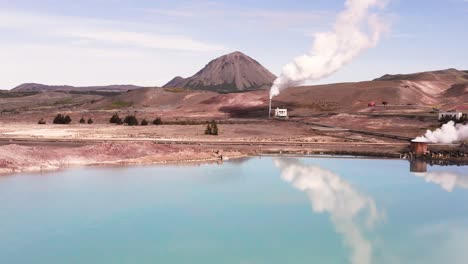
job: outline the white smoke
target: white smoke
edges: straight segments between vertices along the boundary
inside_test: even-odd
[[[275,81],[270,91],[270,99],[279,94],[282,89],[303,84],[306,80],[317,80],[331,75],[365,50],[375,46],[378,42],[382,33],[388,27],[382,23],[376,13],[371,13],[371,9],[377,7],[384,8],[386,0],[347,0],[345,4],[346,8],[343,12],[339,14],[336,20],[332,31],[319,33],[315,35],[315,40],[310,53],[296,58],[293,62],[286,65],[281,74]]]
[[[448,123],[439,128],[434,131],[427,130],[426,134],[421,137],[417,137],[414,141],[422,142],[435,143],[449,144],[456,143],[468,140],[468,125],[455,124],[453,121],[449,121]]]
[[[351,263],[356,264],[368,264],[372,263],[372,244],[364,235],[362,228],[357,221],[359,215],[367,212],[366,222],[369,229],[379,219],[380,215],[373,199],[362,194],[356,190],[348,183],[332,172],[316,166],[308,166],[303,164],[297,160],[291,159],[274,159],[275,164],[281,171],[281,177],[296,188],[304,192],[308,195],[314,211],[320,213],[326,212],[330,214],[331,220],[335,226],[335,230],[343,236],[344,242],[352,250]]]

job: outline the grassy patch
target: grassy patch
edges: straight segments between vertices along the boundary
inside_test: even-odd
[[[301,108],[313,109],[319,111],[333,111],[337,109],[338,108],[338,104],[335,102],[324,101],[320,101],[318,102],[314,102],[306,104],[295,104],[296,107]]]
[[[132,102],[122,101],[118,100],[120,101],[115,101],[108,105],[103,109],[107,110],[123,108],[131,107],[133,104]]]
[[[69,98],[65,99],[59,100],[54,103],[54,105],[62,105],[71,104],[73,102],[73,98]]]
[[[175,88],[164,88],[164,90],[168,92],[179,93],[191,91],[189,90],[191,89],[181,88],[173,87]]]
[[[16,92],[4,91],[0,91],[0,98],[12,98],[23,97],[35,95],[40,93],[38,92]]]

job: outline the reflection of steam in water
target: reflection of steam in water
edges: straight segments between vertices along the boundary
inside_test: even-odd
[[[428,165],[426,161],[422,160],[410,160],[410,171],[413,175],[424,178],[426,182],[430,183],[434,183],[439,185],[448,192],[452,192],[456,186],[464,189],[468,189],[468,175],[462,175],[458,173],[454,172],[427,172],[427,167]]]
[[[468,189],[468,175],[463,175],[453,172],[427,172],[423,173],[413,173],[413,175],[424,178],[426,182],[433,183],[440,185],[442,189],[448,192],[452,192],[455,187],[466,189]]]
[[[306,165],[295,159],[274,159],[275,164],[281,171],[281,177],[286,181],[290,183],[296,188],[306,193],[310,200],[314,212],[321,213],[326,212],[330,214],[330,218],[334,225],[337,232],[343,236],[344,243],[352,250],[351,263],[356,264],[367,264],[372,263],[372,246],[370,241],[366,239],[363,233],[363,227],[358,222],[358,215],[365,213],[367,228],[372,228],[373,224],[379,219],[379,213],[373,199],[357,191],[348,183],[332,172],[321,168],[317,166]]]
[[[458,173],[454,172],[427,172],[427,162],[423,160],[414,160],[410,162],[410,171],[413,175],[424,178],[426,182],[430,183],[434,183],[439,185],[448,192],[452,192],[456,186],[457,187],[465,189],[468,189],[468,175],[462,175]]]

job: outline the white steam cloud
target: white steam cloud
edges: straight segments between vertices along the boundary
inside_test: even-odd
[[[450,120],[447,124],[445,124],[440,128],[433,131],[428,130],[424,136],[418,137],[413,141],[435,143],[449,144],[456,143],[468,140],[468,125],[454,124],[456,123]]]
[[[306,193],[308,196],[314,212],[321,213],[329,213],[331,220],[335,227],[336,232],[342,235],[344,242],[352,251],[350,262],[354,264],[372,264],[372,259],[373,251],[371,242],[364,235],[363,228],[357,221],[363,218],[358,216],[365,216],[367,227],[371,228],[378,219],[380,215],[373,199],[357,191],[347,182],[332,172],[316,166],[308,166],[294,159],[274,159],[275,164],[281,171],[281,177],[296,188]]]
[[[309,54],[302,55],[284,67],[282,73],[275,81],[270,91],[270,99],[279,94],[281,90],[290,87],[300,85],[309,80],[317,80],[331,75],[365,50],[374,47],[378,42],[382,33],[388,27],[381,22],[377,14],[371,12],[371,9],[377,7],[384,8],[386,0],[347,0],[345,4],[346,8],[343,12],[339,14],[336,20],[332,31],[319,33],[315,35],[315,40],[312,48]]]

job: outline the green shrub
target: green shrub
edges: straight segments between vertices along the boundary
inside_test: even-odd
[[[130,115],[126,116],[123,122],[124,123],[125,123],[130,126],[138,126],[139,124],[139,122],[135,115]]]
[[[123,108],[127,108],[132,106],[133,104],[133,102],[122,101],[118,100],[119,101],[115,101],[104,107],[105,110],[118,109]]]
[[[149,124],[147,120],[145,119],[144,118],[141,122],[141,126],[147,126]]]
[[[212,120],[207,126],[205,130],[205,134],[210,135],[218,135],[218,127],[216,121]]]
[[[93,124],[94,122],[92,118],[88,118],[87,123],[89,124]]]
[[[61,114],[57,114],[53,121],[54,124],[70,124],[72,120],[69,115],[67,115],[65,116]]]
[[[44,118],[41,118],[38,122],[38,124],[42,125],[46,124],[46,122]]]
[[[63,124],[70,124],[72,120],[70,116],[68,115],[66,116],[65,117],[63,122],[65,123]]]
[[[118,114],[119,113],[114,113],[110,119],[109,122],[111,123],[118,124],[122,124],[122,121]]]
[[[79,121],[80,124],[85,124],[86,121],[85,121],[84,117],[81,117],[81,119]]]
[[[211,124],[208,124],[205,130],[205,134],[207,135],[211,135],[212,133]]]
[[[155,125],[161,125],[162,123],[162,119],[160,117],[156,117],[153,121],[152,123]]]
[[[218,135],[218,128],[217,123],[213,120],[211,124],[212,126],[212,135]]]
[[[54,124],[62,124],[63,120],[64,120],[64,116],[61,114],[57,114],[53,121]]]

